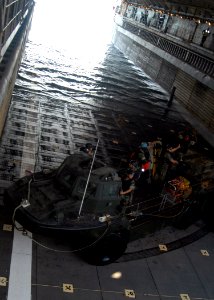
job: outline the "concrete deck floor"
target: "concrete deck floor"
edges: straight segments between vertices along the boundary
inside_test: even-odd
[[[127,260],[122,257],[115,263],[105,266],[93,266],[86,263],[75,253],[71,253],[68,244],[55,241],[39,236],[34,236],[35,240],[44,246],[33,243],[32,256],[32,271],[26,271],[27,265],[31,266],[31,254],[21,250],[22,245],[19,245],[20,249],[16,250],[17,262],[22,265],[15,272],[15,280],[11,278],[10,272],[14,230],[9,226],[12,222],[1,206],[0,257],[1,262],[0,271],[0,299],[35,300],[43,300],[47,299],[56,300],[70,299],[87,300],[91,299],[104,300],[116,300],[132,298],[141,299],[181,299],[185,300],[192,299],[214,299],[214,286],[213,282],[214,262],[214,233],[205,230],[195,241],[172,251],[166,251],[152,252],[145,257],[134,255]],[[169,227],[161,229],[157,232],[142,239],[129,244],[127,253],[132,253],[150,249],[158,248],[160,244],[166,245],[172,241],[190,235],[201,227],[200,222],[185,230],[177,230]],[[18,232],[22,244],[31,242],[30,238]],[[9,280],[13,281],[13,286]]]

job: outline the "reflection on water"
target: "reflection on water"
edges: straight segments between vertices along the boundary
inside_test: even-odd
[[[130,106],[138,108],[145,102],[156,103],[161,102],[166,100],[163,91],[156,85],[142,72],[136,68],[115,49],[111,44],[111,39],[114,22],[113,21],[113,5],[114,1],[101,1],[97,0],[76,2],[67,0],[62,1],[62,5],[58,6],[58,1],[49,0],[43,1],[39,0],[37,2],[25,58],[22,64],[17,83],[17,87],[21,87],[22,89],[34,91],[54,97],[61,96],[64,100],[74,96],[77,101],[86,101],[94,106],[99,105],[106,105],[105,101],[108,101],[107,107],[118,101],[117,105],[126,104],[124,108]]]
[[[96,142],[97,138],[101,139],[98,156],[108,161],[118,161],[126,153],[129,146],[153,135],[159,135],[167,118],[168,129],[171,123],[180,122],[178,115],[171,111],[165,115],[167,96],[163,90],[156,84],[142,71],[137,68],[118,51],[111,43],[111,38],[113,26],[113,1],[85,0],[81,1],[65,0],[60,1],[52,0],[37,0],[32,26],[22,63],[19,72],[5,130],[0,149],[2,160],[2,169],[1,178],[11,179],[24,175],[26,170],[34,171],[42,167],[47,168],[56,167],[69,154],[75,151],[86,142]],[[12,159],[14,168],[7,169]]]
[[[86,0],[79,1],[69,0],[64,0],[59,3],[57,0],[37,0],[33,21],[33,26],[30,35],[30,39],[41,44],[49,46],[55,49],[59,49],[63,50],[67,57],[71,57],[79,59],[83,59],[85,63],[90,60],[99,61],[99,58],[103,58],[105,51],[106,43],[110,42],[113,24],[113,6],[114,0],[94,0],[90,1]]]

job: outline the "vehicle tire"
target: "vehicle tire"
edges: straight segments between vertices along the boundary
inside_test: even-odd
[[[4,206],[7,211],[12,214],[14,210],[15,209],[14,204],[12,201],[12,200],[9,195],[7,191],[7,190],[4,191],[3,200]]]
[[[117,260],[125,251],[127,247],[128,239],[128,233],[111,233],[96,243],[95,245],[84,250],[81,254],[84,260],[93,265],[98,265],[100,266],[109,264]]]
[[[214,231],[214,220],[213,216],[214,208],[213,193],[211,196],[206,198],[203,204],[201,209],[202,215],[202,217],[205,223],[211,231]]]
[[[189,204],[187,204],[182,214],[175,217],[172,223],[175,228],[183,230],[187,229],[190,225],[194,223],[200,218],[199,207],[197,202],[196,201]]]
[[[189,209],[186,211],[181,215],[175,218],[172,223],[174,227],[180,230],[184,230],[187,229],[190,225],[194,223],[195,219],[194,215],[191,211],[191,209]]]

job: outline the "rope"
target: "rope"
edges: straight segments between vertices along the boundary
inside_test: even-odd
[[[94,245],[105,236],[109,228],[110,221],[107,220],[106,222],[107,226],[103,233],[93,242],[90,244],[78,249],[72,250],[59,250],[52,248],[48,247],[45,245],[32,238],[24,228],[25,227],[19,227],[16,225],[15,216],[17,210],[22,207],[22,204],[20,204],[14,209],[12,217],[12,222],[15,227],[18,231],[23,231],[23,235],[27,236],[29,238],[35,243],[40,246],[48,250],[54,251],[55,252],[68,253],[72,253],[76,252],[81,251],[88,248],[93,246]]]
[[[27,231],[24,230],[23,233],[25,235],[29,238],[36,244],[41,247],[51,251],[63,253],[73,253],[81,251],[91,247],[96,244],[100,240],[104,237],[107,232],[109,228],[109,222],[107,222],[107,226],[103,233],[93,242],[92,243],[80,248],[73,250],[59,250],[52,248],[49,247],[41,243],[34,239],[29,235],[28,235]]]

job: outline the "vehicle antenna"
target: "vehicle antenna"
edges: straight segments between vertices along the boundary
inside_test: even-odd
[[[92,161],[89,173],[86,184],[82,199],[78,215],[78,219],[80,216],[81,212],[85,197],[87,189],[89,183],[90,177],[94,163],[97,150],[98,149],[99,139],[98,139],[95,150]]]

